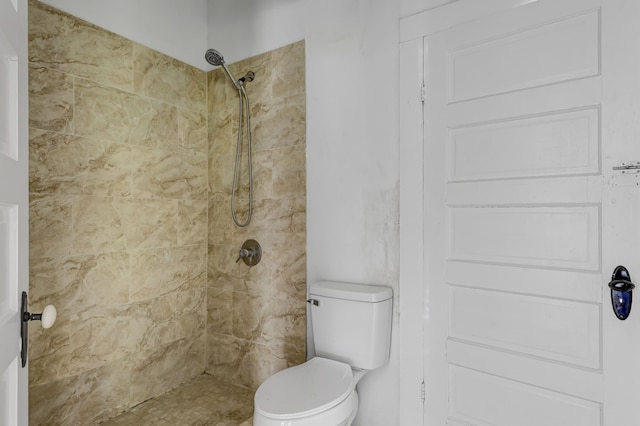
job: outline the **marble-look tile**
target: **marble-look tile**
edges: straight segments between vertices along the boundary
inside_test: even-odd
[[[182,339],[152,350],[141,352],[133,360],[131,379],[131,402],[133,406],[148,399],[162,394],[166,391],[202,373],[204,369],[204,335],[196,340]]]
[[[240,228],[233,224],[231,213],[231,203],[229,197],[223,201],[210,201],[208,218],[209,222],[208,237],[209,244],[223,244],[236,243],[240,245],[247,239],[253,236],[254,228],[259,221],[252,221],[251,228]],[[246,219],[246,203],[242,200],[237,199],[236,204],[238,208],[237,217],[241,220]],[[254,206],[253,214],[256,214],[257,201]]]
[[[177,108],[172,105],[141,96],[95,83],[88,80],[76,79],[75,94],[75,131],[77,135],[116,142],[174,151],[178,150],[178,129]]]
[[[72,215],[73,197],[67,196],[30,194],[29,235],[30,258],[49,257],[47,256],[62,257],[70,255],[72,251]]]
[[[236,78],[240,78],[250,71],[254,72],[255,76],[254,81],[245,83],[245,88],[251,104],[273,98],[272,93],[272,84],[273,80],[272,75],[275,66],[278,66],[272,62],[273,51],[269,51],[229,65],[230,70]],[[237,91],[234,90],[236,96],[227,97],[227,105],[232,106],[229,102],[238,104]],[[234,88],[228,80],[227,84]]]
[[[95,255],[89,255],[58,258],[36,258],[30,260],[30,306],[43,308],[47,304],[51,303],[56,306],[59,320],[68,320],[74,315],[103,306],[116,306],[128,302],[129,294],[129,256],[123,252],[114,252]]]
[[[251,383],[245,380],[241,377],[243,365],[243,361],[249,354],[251,342],[228,335],[216,333],[208,328],[206,352],[207,359],[206,370],[207,373],[225,380],[242,386],[251,387]]]
[[[212,71],[207,74],[207,111],[209,114],[218,112],[227,109],[238,109],[238,95],[237,91],[221,67]]]
[[[33,386],[47,383],[61,379],[70,375],[69,367],[70,363],[70,325],[69,320],[58,318],[55,324],[52,328],[46,330],[34,322],[30,324],[29,331],[29,355],[28,359],[29,377],[29,385]]]
[[[206,287],[176,293],[176,339],[188,338],[195,339],[204,336],[206,324],[207,306]]]
[[[306,195],[306,150],[304,145],[297,145],[295,146],[276,149],[272,150],[273,184],[273,192],[281,197],[285,196],[296,197],[301,197]]]
[[[268,378],[274,374],[291,366],[288,360],[288,355],[284,347],[276,345],[275,346],[258,344],[255,343],[251,345],[249,353],[245,358],[243,368],[241,371],[242,382],[246,383],[251,389],[256,389]]]
[[[272,266],[272,272],[270,277],[271,285],[271,296],[277,299],[285,300],[289,301],[294,300],[303,300],[306,294],[307,283],[306,274],[306,238],[304,233],[297,232],[289,232],[284,234],[280,234],[280,238],[271,238],[265,245],[265,251],[278,254],[269,258]]]
[[[123,217],[118,210],[115,199],[107,197],[98,197],[82,196],[74,198],[73,207],[73,246],[74,254],[80,254],[95,253],[125,250],[127,241],[125,232],[127,217]]]
[[[274,197],[273,184],[273,178],[274,170],[272,166],[273,161],[272,158],[272,150],[261,150],[253,153],[252,158],[253,163],[252,172],[254,194],[253,195],[253,200],[263,200]],[[248,192],[248,188],[244,187],[242,188]]]
[[[46,68],[29,66],[29,123],[31,127],[65,133],[73,133],[73,79],[71,75]]]
[[[70,322],[70,363],[69,367],[71,374],[79,374],[105,365],[114,361],[124,359],[135,350],[140,341],[140,335],[138,330],[133,330],[131,324],[134,309],[126,304],[110,308],[104,307],[83,313]]]
[[[254,208],[254,216],[257,222],[256,227],[262,229],[283,232],[303,233],[306,229],[305,225],[306,219],[306,197],[291,197],[289,198],[273,198],[256,201]],[[274,235],[271,232],[269,236]]]
[[[206,72],[167,56],[159,52],[136,43],[134,47],[134,92],[164,101],[183,108],[204,112],[206,107]]]
[[[199,152],[174,152],[162,150],[133,147],[133,153],[137,160],[133,170],[132,189],[132,196],[142,198],[196,199],[204,200],[207,196],[207,163],[206,154]]]
[[[174,293],[169,295],[161,296],[147,301],[131,304],[131,320],[130,327],[132,336],[134,336],[134,353],[139,353],[143,351],[154,350],[175,340],[176,336],[177,324],[175,320],[176,314],[176,297]]]
[[[177,242],[177,200],[124,199],[119,199],[114,202],[118,217],[124,218],[124,232],[127,249],[157,248],[175,246]]]
[[[220,109],[213,113],[208,114],[208,140],[209,158],[213,158],[217,156],[224,156],[235,155],[237,144],[238,110],[237,105],[235,109]]]
[[[237,337],[261,344],[269,345],[280,344],[288,340],[302,341],[304,336],[300,336],[301,324],[305,324],[306,306],[304,300],[289,299],[285,301],[264,296],[233,292],[233,335]]]
[[[32,129],[30,133],[29,165],[30,169],[29,177],[30,192],[43,193],[59,193],[73,195],[129,196],[131,192],[131,147],[128,145],[72,136]]]
[[[306,137],[306,128],[305,93],[300,93],[287,97],[265,101],[255,104],[252,108],[252,119],[253,144],[256,151],[281,147],[304,144]]]
[[[208,135],[207,116],[205,113],[182,109],[178,109],[177,113],[178,131],[178,136],[179,146],[182,151],[208,153],[208,146],[207,141]]]
[[[215,155],[209,157],[209,199],[218,200],[224,200],[230,198],[233,186],[233,182],[235,162],[235,152],[234,154],[224,155]]]
[[[304,93],[306,84],[305,79],[305,42],[303,40],[272,51],[272,94],[274,98],[286,97],[293,94]]]
[[[98,424],[100,419],[110,417],[121,412],[128,406],[130,377],[130,370],[126,362],[115,362],[80,374],[59,379],[46,384],[30,386],[29,411],[29,426],[46,426],[81,425]]]
[[[136,301],[145,300],[177,291],[191,290],[200,288],[204,289],[206,285],[206,269],[207,265],[206,254],[206,245],[190,245],[190,246],[155,249],[136,250],[131,253],[131,276],[130,301]]]
[[[72,373],[78,373],[89,370],[120,359],[130,358],[137,353],[155,348],[167,344],[175,339],[175,297],[171,295],[156,298],[148,301],[110,308],[106,307],[96,309],[77,315],[71,322],[70,336],[71,342],[71,353],[70,368]]]
[[[206,200],[180,200],[178,203],[178,222],[177,227],[178,245],[202,244],[206,244],[208,239],[207,231],[208,223],[208,204]]]
[[[209,245],[209,258],[208,287],[220,288],[254,294],[270,294],[269,279],[271,266],[267,260],[252,267],[247,266],[243,261],[236,262],[242,242],[238,242],[237,244]],[[265,252],[263,252],[263,259],[269,259]]]
[[[227,289],[214,287],[207,288],[207,317],[208,331],[214,333],[232,335],[233,331],[233,292]]]
[[[129,90],[133,89],[133,43],[128,40],[37,1],[29,1],[29,62],[34,66],[54,69],[93,80],[111,86]]]

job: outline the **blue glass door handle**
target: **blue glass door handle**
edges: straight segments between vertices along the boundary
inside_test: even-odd
[[[621,320],[625,320],[629,316],[632,305],[632,291],[635,287],[631,280],[628,270],[623,266],[616,266],[612,275],[612,279],[608,284],[611,290],[611,297],[613,310],[617,318]]]

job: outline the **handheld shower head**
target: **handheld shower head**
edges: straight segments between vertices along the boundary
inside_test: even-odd
[[[218,51],[214,49],[208,49],[205,54],[205,58],[208,63],[215,66],[219,66],[224,64],[225,62],[223,57],[221,53]]]
[[[231,73],[231,72],[227,66],[221,53],[214,49],[208,49],[205,54],[205,58],[208,63],[215,66],[222,66],[225,72],[231,80],[237,90],[241,89],[240,85]]]

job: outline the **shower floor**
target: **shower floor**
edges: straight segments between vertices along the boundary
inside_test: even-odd
[[[233,385],[205,374],[197,377],[160,396],[144,402],[132,408],[128,411],[101,424],[103,426],[144,426],[148,425],[165,426],[252,426],[253,392],[244,388]]]

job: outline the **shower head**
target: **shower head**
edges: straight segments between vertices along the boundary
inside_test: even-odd
[[[222,66],[225,72],[231,80],[233,84],[237,90],[241,90],[241,84],[234,78],[226,64],[222,55],[220,52],[214,49],[208,49],[205,54],[205,58],[208,63],[215,66]]]
[[[220,66],[224,64],[225,62],[223,57],[221,53],[218,51],[214,49],[208,49],[205,54],[205,58],[208,63],[215,66]]]

